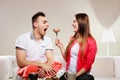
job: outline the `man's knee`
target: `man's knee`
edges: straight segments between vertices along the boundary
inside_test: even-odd
[[[27,68],[27,72],[38,72],[38,67],[34,65],[28,65]]]

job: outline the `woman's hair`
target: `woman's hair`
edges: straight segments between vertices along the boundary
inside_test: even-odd
[[[80,44],[82,53],[81,56],[84,56],[84,50],[87,39],[89,36],[92,37],[90,31],[89,18],[87,14],[83,13],[79,13],[75,15],[76,21],[77,19],[78,27],[78,31],[76,32],[75,33],[71,40],[70,41],[70,42],[67,47],[65,53],[67,58],[67,55],[69,47],[73,41],[77,38],[79,43]]]

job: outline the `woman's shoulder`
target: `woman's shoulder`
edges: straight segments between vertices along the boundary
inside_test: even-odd
[[[95,43],[96,45],[96,40],[92,37],[88,37],[87,41],[90,45],[90,43]]]

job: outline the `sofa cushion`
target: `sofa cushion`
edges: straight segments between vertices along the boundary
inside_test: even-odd
[[[119,77],[120,79],[120,57],[116,57],[114,58],[115,62],[115,77]]]
[[[118,79],[112,78],[106,78],[100,77],[102,78],[95,78],[95,80],[116,80]]]
[[[107,78],[111,78],[115,76],[114,73],[115,73],[114,68],[114,59],[111,57],[102,57],[104,56],[100,57],[101,56],[97,57],[93,65],[91,72],[95,77],[102,77]]]

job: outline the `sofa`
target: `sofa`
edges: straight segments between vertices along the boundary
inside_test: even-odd
[[[95,80],[120,80],[120,57],[118,56],[97,56],[94,63],[92,67],[91,74],[93,74],[95,76]],[[16,57],[13,55],[3,55],[5,56],[0,56],[0,80],[16,80],[16,75],[17,77],[16,70],[17,65],[16,62]],[[65,62],[61,56],[55,56],[55,60],[63,63],[64,68],[65,66]]]
[[[120,57],[118,56],[99,56],[97,57],[96,57],[95,61],[92,67],[91,74],[93,74],[95,76],[95,80],[120,80]]]

